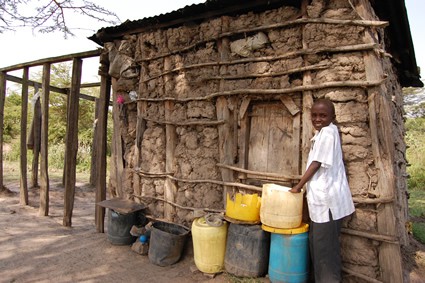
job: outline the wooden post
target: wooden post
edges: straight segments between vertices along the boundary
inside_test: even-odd
[[[304,91],[302,95],[302,121],[301,154],[301,163],[300,167],[301,169],[299,173],[301,174],[305,173],[307,161],[310,148],[310,139],[312,138],[314,129],[313,128],[311,120],[311,108],[313,104],[313,96],[312,91]],[[311,71],[305,71],[303,77],[303,87],[311,84]],[[303,49],[308,49],[308,43],[306,42],[304,36],[306,27],[304,24],[302,31],[302,43]],[[303,0],[302,4],[303,18],[307,17],[306,9],[309,1],[307,0]]]
[[[372,150],[375,160],[375,165],[379,171],[379,180],[377,188],[379,196],[392,198],[394,197],[395,185],[393,163],[394,145],[391,133],[392,121],[390,106],[387,104],[392,102],[386,99],[384,87],[375,87],[368,90],[369,114],[369,119],[372,141]],[[381,273],[383,282],[395,283],[403,281],[403,277],[400,246],[397,244],[392,244],[383,242],[380,246],[379,253],[379,260],[382,273]],[[394,236],[398,236],[395,220],[394,203],[388,203],[380,204],[377,214],[377,226],[379,234]],[[373,77],[382,77],[384,74],[382,70],[378,59],[374,53],[370,52],[364,56],[367,80]]]
[[[175,125],[170,124],[166,124],[166,155],[165,172],[173,172],[174,166],[173,167],[175,156],[176,140],[177,138],[176,133],[176,129]],[[174,203],[177,192],[177,188],[174,181],[168,178],[164,182],[164,199],[167,201],[164,205],[164,218],[167,220],[172,222],[175,215],[176,214],[175,207],[169,204],[169,202]],[[165,111],[165,121],[172,121],[173,119],[174,102],[170,101],[165,101],[164,105]],[[172,69],[171,58],[169,56],[164,58],[164,73]],[[165,96],[171,96],[166,92],[167,90],[166,86],[168,81],[172,79],[172,76],[168,75],[164,75],[164,90]]]
[[[234,140],[235,136],[233,132],[234,120],[228,105],[228,101],[226,97],[219,97],[216,102],[217,120],[222,120],[226,122],[218,126],[219,144],[219,159],[221,164],[232,165],[234,164]],[[220,62],[224,62],[229,60],[230,52],[230,42],[229,38],[223,38],[218,41],[218,49],[220,56]],[[233,171],[225,168],[220,168],[223,182],[233,182],[234,180]],[[230,18],[224,15],[222,18],[222,27],[223,31],[227,31],[230,24]],[[226,206],[227,198],[227,193],[231,188],[225,185],[223,195],[223,205]],[[223,75],[227,74],[227,66],[224,65],[219,68],[219,75]],[[221,79],[219,88],[220,92],[224,87],[225,82]]]
[[[95,111],[93,127],[93,131],[92,150],[91,159],[90,174],[90,178],[89,183],[94,186],[96,184],[97,164],[97,149],[99,145],[98,144],[98,134],[99,126],[98,128],[99,109],[100,105],[99,104],[99,98],[95,98]]]
[[[392,132],[391,98],[387,94],[387,90],[384,84],[376,87],[368,88],[369,118],[369,127],[371,132],[372,146],[372,151],[375,161],[375,165],[378,170],[378,181],[377,190],[380,197],[385,198],[393,198],[395,193],[396,187],[394,177],[394,154],[395,150]],[[379,262],[381,274],[381,281],[390,283],[403,282],[403,271],[401,257],[402,257],[399,244],[396,244],[383,242],[379,247]],[[380,204],[377,214],[377,229],[379,234],[390,236],[399,237],[397,230],[395,213],[394,202]],[[381,60],[375,52],[364,52],[364,61],[366,76],[366,80],[383,79],[385,76]],[[368,1],[360,0],[357,1],[356,10],[363,19],[373,19],[374,12]],[[379,37],[376,30],[365,30],[364,39],[365,43],[376,42]]]
[[[238,138],[238,142],[239,154],[238,153],[239,161],[239,168],[248,169],[248,158],[249,148],[250,126],[250,119],[248,113],[251,100],[248,96],[242,100],[242,102],[239,111],[238,117],[240,126]],[[238,178],[244,181],[247,177],[247,173],[242,172],[238,172]]]
[[[166,124],[166,157],[165,172],[173,172],[174,165],[174,155],[176,144],[176,131],[175,126],[170,124]],[[177,192],[177,188],[173,180],[166,178],[164,186],[164,198],[167,202],[164,205],[164,215],[165,219],[172,222],[175,215],[175,210],[174,206],[170,205],[169,202],[175,203],[175,196]],[[172,116],[172,112],[174,108],[174,103],[169,101],[165,101],[165,118],[168,122]]]
[[[82,59],[74,58],[73,61],[73,65],[71,87],[68,100],[68,115],[66,140],[65,145],[65,165],[66,171],[64,175],[64,208],[63,225],[69,227],[72,225],[72,216],[74,201],[76,177],[76,160],[78,149],[78,126],[79,104],[79,95],[81,82],[82,66]]]
[[[50,81],[50,70],[51,66],[50,63],[46,63],[43,65],[42,86],[42,104],[41,110],[42,114],[41,133],[41,161],[40,172],[41,176],[40,181],[40,199],[39,216],[48,216],[49,210],[49,187],[48,164],[48,135],[49,103]]]
[[[101,80],[99,104],[99,113],[97,122],[98,134],[96,158],[97,167],[96,180],[96,194],[95,198],[97,203],[98,203],[106,199],[106,157],[107,135],[107,128],[108,110],[110,98],[111,84],[110,77],[106,74],[101,74]],[[103,207],[96,205],[95,210],[95,218],[96,228],[97,232],[102,233],[104,232],[104,226],[105,210]]]
[[[23,69],[22,95],[21,110],[21,122],[20,127],[21,125],[20,144],[20,205],[28,205],[28,196],[27,173],[27,149],[26,145],[27,137],[27,127],[28,105],[28,88],[29,70],[28,66]]]
[[[140,168],[143,161],[141,156],[142,150],[142,144],[143,136],[147,126],[147,122],[144,118],[147,112],[148,102],[140,100],[137,103],[137,129],[136,127],[135,153],[136,157],[135,162],[137,168]],[[149,69],[147,62],[142,62],[141,67],[139,91],[139,97],[143,97],[143,96],[147,95],[147,82],[142,82],[142,78],[147,75],[144,72]],[[137,196],[143,196],[144,192],[143,188],[140,183],[143,178],[138,174],[134,174],[133,181],[134,191]],[[139,198],[138,201],[142,201]]]
[[[32,168],[31,183],[31,187],[37,187],[39,186],[38,182],[39,160],[40,156],[41,140],[41,104],[39,96],[36,100],[34,107],[33,120],[32,135],[33,133],[33,155]],[[36,94],[38,91],[37,89]]]
[[[111,168],[110,175],[115,181],[116,189],[115,191],[116,197],[123,197],[123,175],[124,171],[123,148],[123,142],[121,133],[120,122],[120,117],[121,111],[124,111],[125,104],[119,105],[116,103],[117,93],[116,88],[117,84],[117,80],[113,77],[112,79],[113,99],[114,101],[112,109],[113,128],[112,141],[112,148],[111,146],[112,155],[110,164]]]
[[[142,141],[144,132],[146,129],[146,120],[142,118],[146,112],[147,105],[147,101],[137,101],[137,126],[136,130],[135,151],[136,156],[135,161],[135,167],[140,168],[142,160],[141,161]],[[142,190],[140,182],[141,178],[140,178],[139,174],[133,174],[133,183],[135,195],[140,196],[142,195]],[[141,199],[137,198],[136,199],[139,203]]]
[[[4,121],[4,110],[6,91],[6,73],[2,72],[0,72],[0,191],[3,190],[4,186],[3,175],[3,141]]]

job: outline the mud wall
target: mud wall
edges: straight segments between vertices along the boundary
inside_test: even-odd
[[[240,113],[245,98],[258,101],[278,100],[283,96],[302,95],[301,109],[308,110],[308,96],[313,99],[327,97],[335,103],[337,121],[341,134],[344,155],[351,191],[356,203],[356,213],[344,223],[342,239],[342,254],[345,267],[369,278],[380,279],[384,268],[379,256],[383,240],[389,235],[380,235],[378,219],[382,191],[378,187],[385,177],[377,163],[377,157],[373,147],[375,129],[371,128],[371,107],[370,88],[384,89],[382,102],[391,110],[391,117],[379,120],[391,128],[390,136],[394,143],[394,150],[384,152],[396,177],[390,202],[394,209],[394,219],[387,220],[397,226],[399,238],[394,239],[402,244],[408,244],[404,224],[407,218],[406,167],[402,102],[402,92],[389,58],[380,53],[379,59],[385,77],[371,81],[366,74],[365,54],[375,54],[385,48],[383,29],[370,23],[359,20],[359,15],[348,1],[333,0],[329,1],[312,1],[305,13],[293,7],[286,7],[260,12],[206,19],[202,23],[149,31],[126,36],[121,40],[106,44],[111,64],[110,74],[113,78],[114,102],[124,98],[124,104],[114,103],[114,152],[109,189],[112,195],[147,202],[151,216],[189,225],[198,211],[223,211],[224,204],[225,181],[238,182],[237,174],[218,168],[217,163],[238,164],[241,148],[234,148],[241,131]],[[372,45],[364,39],[371,31],[380,33],[380,41]],[[368,282],[355,276],[344,278],[345,282]],[[304,125],[309,124],[308,115],[304,112],[300,115]],[[305,126],[302,140],[313,134]],[[389,136],[377,136],[383,142]]]

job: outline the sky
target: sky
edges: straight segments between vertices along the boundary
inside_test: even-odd
[[[7,32],[0,35],[0,67],[4,67],[36,60],[44,58],[92,50],[101,47],[87,38],[92,35],[100,28],[111,25],[100,22],[88,22],[81,26],[81,19],[76,23],[70,19],[70,27],[82,26],[86,28],[73,31],[77,36],[65,39],[62,33],[58,32],[51,34],[46,34],[34,33],[29,29],[19,29],[14,32]],[[136,20],[161,14],[173,11],[188,5],[201,3],[205,0],[157,0],[151,1],[129,0],[110,1],[90,0],[117,14],[122,22],[126,20]],[[405,0],[406,6],[408,13],[410,27],[414,45],[417,63],[423,71],[422,80],[425,80],[425,0]],[[94,82],[98,80],[96,73],[98,63],[96,58],[83,60],[83,82]]]

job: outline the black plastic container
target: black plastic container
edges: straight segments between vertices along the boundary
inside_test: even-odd
[[[107,228],[108,235],[108,239],[112,244],[117,245],[129,245],[133,243],[137,238],[130,234],[131,227],[136,224],[136,215],[134,212],[126,214],[118,213],[112,209],[108,209],[108,230]]]
[[[270,233],[262,230],[261,225],[245,225],[230,223],[228,230],[224,266],[227,272],[239,277],[264,277],[267,273],[269,260],[270,240]]]
[[[158,222],[153,223],[151,232],[148,256],[151,263],[161,266],[167,266],[171,265],[175,263],[180,259],[183,249],[185,245],[186,239],[190,231],[189,229],[183,226],[176,224],[158,221]]]

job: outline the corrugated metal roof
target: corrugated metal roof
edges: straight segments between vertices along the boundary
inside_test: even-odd
[[[118,26],[106,27],[101,29],[95,34],[88,38],[100,45],[118,39],[127,34],[132,34],[144,31],[181,25],[187,22],[200,22],[206,18],[217,17],[221,15],[235,15],[251,11],[259,11],[273,8],[285,5],[290,6],[300,7],[302,0],[207,0],[205,3],[189,5],[169,13],[163,14],[134,21],[127,21]],[[406,10],[404,0],[393,0],[391,1],[371,1],[372,4],[377,14],[381,20],[389,21],[390,25],[386,29],[387,38],[386,43],[388,50],[394,58],[393,62],[397,69],[399,78],[402,86],[423,87],[416,61],[412,39]]]
[[[213,0],[208,0],[203,3],[190,5],[168,13],[133,21],[127,21],[117,26],[101,28],[96,34],[92,35],[89,39],[101,45],[119,38],[126,34],[131,34],[140,32],[146,30],[151,30],[159,28],[166,28],[179,25],[189,21],[194,22],[203,20],[207,18],[227,14],[235,14],[253,10],[263,10],[270,9],[284,5],[300,7],[300,0]]]

